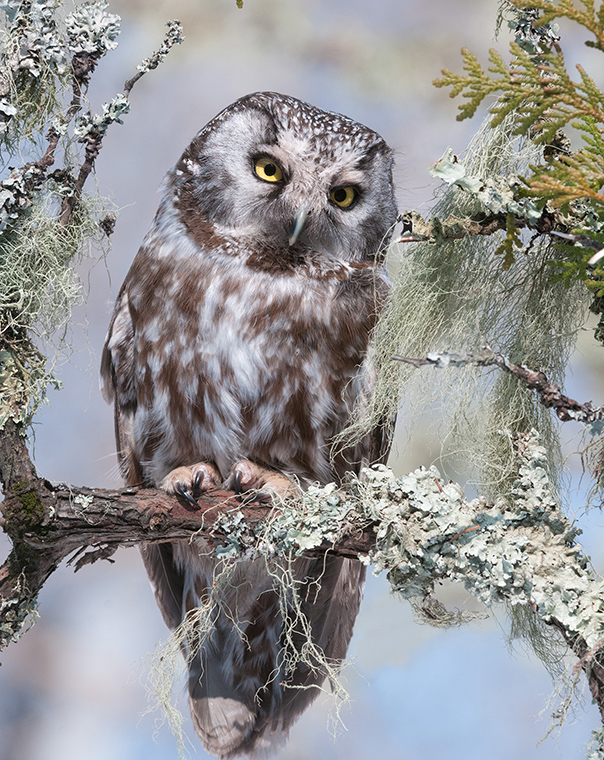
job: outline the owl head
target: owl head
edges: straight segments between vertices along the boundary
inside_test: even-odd
[[[168,177],[177,198],[176,206],[189,216],[189,228],[203,236],[234,240],[247,250],[286,251],[297,257],[311,256],[342,261],[371,261],[383,253],[397,214],[392,178],[393,152],[376,132],[342,115],[324,111],[291,97],[269,92],[246,95],[221,112],[196,135]]]

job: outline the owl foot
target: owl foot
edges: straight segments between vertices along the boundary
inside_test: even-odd
[[[220,484],[221,478],[217,469],[212,464],[201,462],[190,466],[182,466],[174,469],[160,482],[160,488],[170,494],[174,494],[183,497],[194,509],[200,509],[195,496]]]
[[[227,488],[231,488],[238,494],[254,491],[242,500],[246,503],[256,502],[267,503],[275,497],[282,499],[296,495],[297,489],[293,482],[284,475],[265,468],[246,460],[241,460],[234,465],[227,483]]]

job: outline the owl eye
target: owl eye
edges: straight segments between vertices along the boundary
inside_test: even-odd
[[[255,159],[254,170],[257,176],[261,179],[268,182],[280,182],[283,178],[283,174],[281,169],[277,163],[271,159],[266,157]]]
[[[347,209],[352,206],[358,196],[358,192],[355,187],[349,186],[344,187],[338,187],[331,190],[330,195],[331,201],[340,208]]]

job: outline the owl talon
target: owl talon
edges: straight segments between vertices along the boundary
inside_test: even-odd
[[[203,470],[198,470],[195,475],[192,485],[192,491],[194,495],[200,493],[201,486],[205,478],[205,474]]]
[[[233,466],[230,477],[225,484],[226,488],[231,488],[238,496],[250,492],[243,500],[240,498],[243,504],[260,503],[270,503],[276,497],[282,499],[297,495],[297,487],[284,475],[247,460],[241,460]]]
[[[220,476],[216,468],[211,464],[202,462],[189,466],[182,466],[173,470],[162,480],[160,487],[169,494],[174,494],[184,499],[195,510],[201,509],[195,497],[217,485],[220,481]]]
[[[200,506],[189,489],[180,484],[175,487],[175,493],[183,498],[196,510],[200,509]]]
[[[233,481],[233,489],[235,493],[239,495],[243,494],[244,490],[242,487],[242,473],[238,470],[234,472]]]

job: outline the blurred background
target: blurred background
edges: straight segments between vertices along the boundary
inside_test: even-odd
[[[75,315],[73,354],[58,371],[65,390],[50,393],[50,404],[39,413],[35,427],[35,462],[46,478],[82,485],[113,487],[119,484],[114,454],[112,413],[98,393],[98,362],[113,299],[156,210],[158,184],[195,133],[222,108],[250,91],[276,90],[347,115],[377,130],[397,152],[396,182],[400,208],[428,212],[436,185],[426,170],[449,146],[461,154],[481,121],[455,122],[456,103],[430,84],[443,67],[461,71],[460,47],[467,46],[485,63],[489,46],[507,49],[508,31],[494,42],[497,0],[247,0],[240,11],[233,0],[112,0],[109,9],[123,17],[119,48],[101,61],[88,94],[94,111],[121,89],[140,61],[159,45],[167,18],[180,18],[187,38],[156,71],[146,75],[135,87],[124,125],[110,128],[95,171],[98,189],[121,209],[107,258],[81,272],[89,291],[87,303]],[[599,724],[587,690],[563,729],[546,737],[553,685],[543,666],[519,646],[506,646],[504,610],[460,629],[439,630],[416,624],[408,604],[390,596],[385,578],[370,576],[349,654],[352,661],[345,674],[352,701],[342,709],[343,724],[334,724],[330,698],[319,699],[294,728],[283,758],[430,760],[581,759],[590,731]],[[146,657],[167,636],[136,549],[117,551],[114,564],[99,562],[74,574],[70,567],[60,567],[41,593],[38,623],[3,654],[0,672],[0,760],[167,760],[177,757],[176,742],[165,725],[154,733],[154,715],[146,715]],[[565,391],[576,398],[604,403],[601,379],[604,365],[588,329],[582,332]],[[598,568],[603,568],[601,512],[581,510],[589,484],[572,458],[570,509],[585,532],[583,544]],[[410,443],[394,447],[398,475],[438,458],[440,443],[421,427]],[[588,60],[593,53],[567,35],[563,40],[568,59]],[[440,596],[450,607],[467,604],[465,591],[447,586]],[[205,758],[187,716],[191,757]],[[578,444],[579,427],[564,430],[569,453]],[[9,543],[1,536],[2,559]]]

